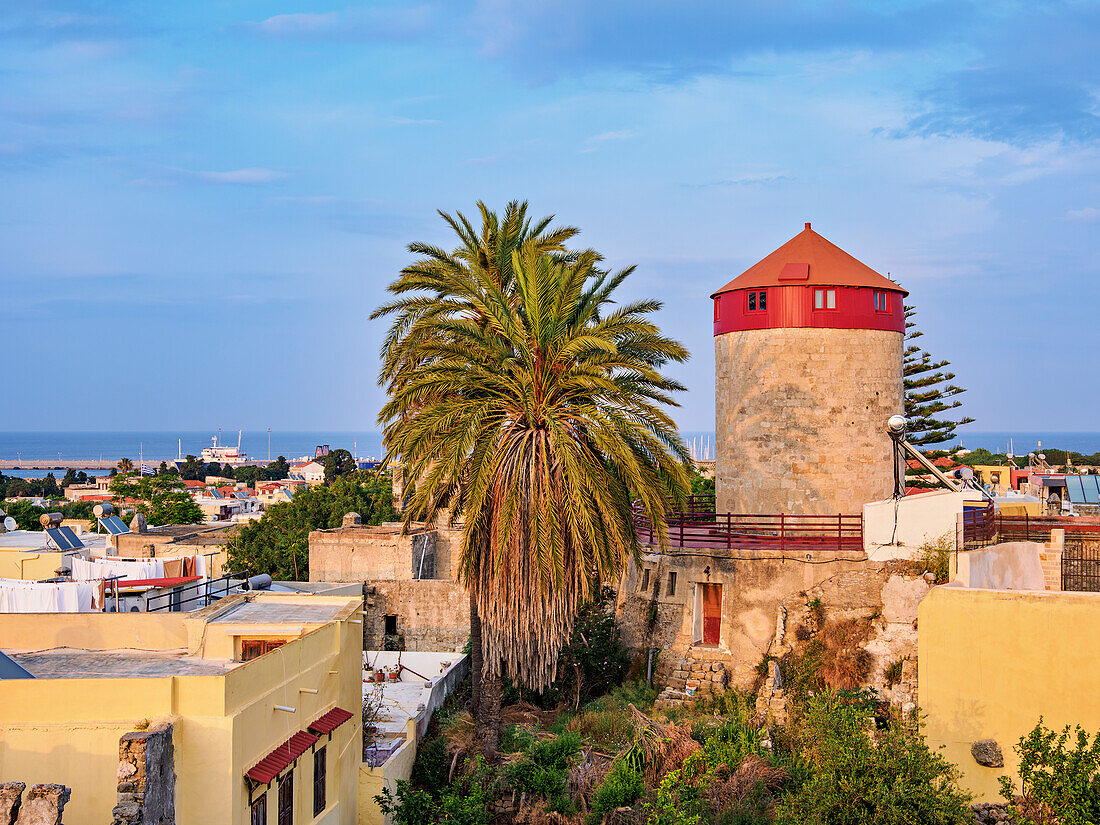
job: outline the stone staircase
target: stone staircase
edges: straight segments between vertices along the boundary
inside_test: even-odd
[[[693,647],[687,651],[686,655],[674,664],[663,689],[655,703],[655,707],[675,707],[691,701],[700,696],[710,696],[724,691],[729,683],[729,673],[727,667],[730,660],[730,654],[713,648]],[[694,696],[689,695],[688,681],[697,684]]]

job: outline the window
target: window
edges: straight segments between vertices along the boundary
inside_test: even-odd
[[[313,787],[314,803],[314,817],[318,816],[326,807],[326,747],[321,747],[314,752],[314,783]]]
[[[278,825],[292,825],[293,821],[293,773],[288,773],[279,780],[278,787],[278,812],[277,821]]]
[[[397,615],[384,615],[384,635],[397,635]]]
[[[641,589],[643,592],[648,591],[649,587],[650,579],[650,569],[647,568],[643,570],[642,576],[642,580]]]
[[[258,657],[285,644],[285,640],[242,639],[241,644],[241,661],[249,661]]]
[[[748,293],[748,311],[752,312],[759,311],[765,311],[767,307],[766,299],[767,291],[754,291]]]
[[[721,298],[719,297],[714,299],[714,321],[719,321],[721,315],[720,310],[721,302]]]
[[[251,803],[251,817],[250,821],[251,825],[267,825],[267,796],[266,791]]]
[[[675,594],[677,573],[671,570],[669,573],[667,593],[668,596],[674,596]]]
[[[889,293],[881,291],[874,291],[874,307],[876,312],[890,312],[889,297]]]
[[[814,309],[819,310],[826,309],[831,310],[836,308],[836,293],[835,289],[814,289]]]

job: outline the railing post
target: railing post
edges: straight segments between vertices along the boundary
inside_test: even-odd
[[[724,516],[725,522],[726,550],[732,550],[732,535],[731,514],[727,513]]]
[[[785,552],[785,514],[781,512],[780,517],[780,553]]]
[[[682,547],[684,546],[684,522],[685,518],[681,517],[680,522],[680,541],[679,546]]]
[[[837,547],[838,553],[842,548],[842,514],[837,514],[837,535],[838,543]]]

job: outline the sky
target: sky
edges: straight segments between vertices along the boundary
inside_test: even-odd
[[[710,293],[813,222],[813,229],[910,290],[926,349],[951,361],[976,430],[1096,431],[1100,217],[1100,2],[888,2],[496,0],[349,4],[304,1],[180,0],[171,3],[4,0],[0,23],[0,339],[4,345],[0,430],[373,429],[383,395],[375,379],[384,322],[367,319],[417,242],[457,245],[435,210],[475,212],[478,199],[497,209],[517,198],[571,226],[614,267],[637,265],[621,296],[661,299],[660,325],[693,353],[674,373],[689,387],[675,416],[683,430],[710,430],[714,419]]]

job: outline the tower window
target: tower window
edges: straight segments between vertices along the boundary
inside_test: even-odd
[[[675,596],[677,573],[673,571],[670,571],[668,581],[667,596]]]
[[[384,635],[391,635],[389,636],[397,635],[397,615],[384,615]]]
[[[826,309],[830,310],[836,308],[836,293],[835,289],[814,289],[814,309],[819,310]]]
[[[650,569],[647,568],[643,570],[641,589],[644,592],[649,589],[650,577]]]
[[[767,307],[766,296],[766,291],[754,291],[748,293],[748,311],[752,312],[761,311],[766,311]]]
[[[721,298],[714,298],[714,321],[719,321],[721,316],[720,308],[721,304]]]
[[[889,293],[882,291],[874,291],[874,307],[876,312],[890,312],[889,297]]]

